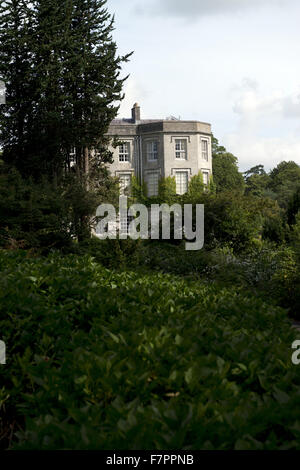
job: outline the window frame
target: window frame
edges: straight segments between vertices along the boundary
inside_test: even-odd
[[[118,147],[119,153],[118,155],[119,159],[119,163],[126,163],[131,162],[131,151],[130,142],[124,141],[126,142],[122,142]],[[125,146],[127,149],[127,151],[124,151]],[[122,147],[122,152],[121,150]]]
[[[152,140],[146,142],[146,150],[147,158],[148,162],[154,162],[158,161],[158,140]],[[156,150],[154,150],[154,145],[156,145]],[[154,155],[156,155],[156,158],[154,158]],[[150,146],[150,151],[149,149]]]
[[[175,160],[181,160],[186,161],[187,159],[187,139],[180,139],[176,138],[174,139],[175,143]],[[178,150],[177,146],[180,142],[180,147]],[[184,144],[183,149],[182,147],[182,143]],[[180,155],[184,155],[184,157],[183,157]],[[177,156],[178,153],[180,156]]]
[[[159,173],[154,171],[148,173],[146,179],[147,177],[147,193],[148,197],[150,197],[157,196],[159,191]],[[157,179],[155,183],[149,181],[149,179],[152,177],[156,177]],[[156,189],[154,191],[150,191],[150,185]]]
[[[209,170],[202,170],[203,179],[203,183],[206,187],[207,185],[208,187],[210,174]],[[207,182],[204,181],[204,175],[208,176],[207,177]]]
[[[205,138],[201,138],[201,152],[202,160],[207,161],[209,160],[209,140]],[[206,146],[206,149],[204,150],[203,146],[204,142]]]
[[[176,194],[181,195],[186,194],[188,190],[189,182],[189,171],[187,170],[181,169],[183,170],[176,170],[175,173],[176,190]],[[186,190],[182,192],[180,191],[178,191],[178,187],[177,176],[180,174],[185,174],[186,176]],[[179,183],[182,184],[182,182]]]

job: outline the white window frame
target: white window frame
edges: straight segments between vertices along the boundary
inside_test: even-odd
[[[156,140],[152,140],[154,141],[149,141],[146,143],[147,151],[147,160],[150,161],[157,161],[158,159],[158,141]]]
[[[178,160],[187,160],[187,139],[175,139],[175,159]]]
[[[147,175],[147,191],[148,197],[155,196],[159,195],[158,194],[159,184],[159,173],[157,172],[149,172]],[[156,180],[154,181],[150,181],[150,180],[152,177],[156,177]]]
[[[130,156],[130,142],[123,142],[118,146],[119,152],[119,162],[122,163],[127,163],[131,161]]]
[[[187,170],[176,170],[175,173],[176,189],[176,193],[180,195],[181,195],[185,194],[188,190],[189,180],[189,171]],[[182,189],[182,187],[178,188],[178,184],[177,177],[181,174],[185,174],[186,176],[186,188]],[[178,183],[182,186],[182,182]]]
[[[125,193],[126,189],[130,188],[131,187],[131,183],[132,175],[131,173],[121,173],[118,175],[120,182],[120,193],[123,194]],[[125,179],[124,177],[128,177],[129,184],[125,185],[124,185],[122,181],[122,176]]]
[[[209,180],[210,172],[207,170],[202,170],[203,180],[204,185],[207,186],[209,184]],[[205,183],[204,175],[206,175],[207,179],[207,180]]]
[[[202,138],[201,139],[201,152],[202,158],[203,160],[208,161],[209,157],[209,143],[208,139]]]

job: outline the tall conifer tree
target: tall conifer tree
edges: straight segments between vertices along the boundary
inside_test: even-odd
[[[69,95],[71,107],[69,126],[72,140],[76,142],[76,156],[79,167],[86,173],[88,169],[91,149],[99,149],[98,155],[103,161],[110,158],[104,150],[106,141],[104,135],[112,119],[116,116],[118,109],[115,104],[122,99],[122,87],[125,79],[120,79],[121,64],[129,58],[130,54],[124,57],[118,57],[116,44],[112,39],[111,34],[113,30],[114,20],[105,8],[106,0],[73,0],[73,7],[71,27],[71,47],[68,51],[65,63],[65,76],[64,81],[65,93]],[[96,164],[97,159],[93,159]]]
[[[32,72],[31,68],[32,60],[32,18],[30,10],[26,7],[26,2],[18,0],[8,0],[1,3],[0,10],[0,79],[4,81],[6,85],[6,105],[0,107],[0,144],[3,148],[4,152],[4,157],[10,164],[17,164],[23,160],[28,139],[28,121],[32,111],[32,107],[31,94],[32,90],[31,86]]]
[[[75,146],[77,168],[80,174],[86,174],[89,168],[92,149],[99,149],[92,161],[97,165],[102,161],[108,161],[110,156],[105,150],[106,140],[104,136],[112,119],[117,115],[118,103],[122,98],[122,88],[125,78],[120,77],[122,63],[128,60],[130,54],[122,57],[118,56],[116,43],[112,39],[114,19],[106,9],[106,0],[35,0],[31,3],[14,0],[7,0],[2,7],[0,23],[0,64],[0,76],[8,85],[8,105],[2,115],[1,141],[4,149],[4,157],[7,161],[14,162],[23,173],[32,174],[38,177],[42,175],[57,179],[69,165],[69,153]],[[14,63],[14,74],[10,67]]]

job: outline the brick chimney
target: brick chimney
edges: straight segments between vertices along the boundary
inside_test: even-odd
[[[140,116],[141,115],[140,112],[140,105],[139,107],[138,103],[135,103],[132,109],[132,121],[135,123],[141,119]]]

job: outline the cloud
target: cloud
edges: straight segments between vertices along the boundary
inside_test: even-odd
[[[276,166],[282,161],[288,161],[292,160],[299,164],[300,164],[300,138],[296,136],[292,133],[280,138],[268,138],[257,135],[246,136],[242,133],[228,134],[223,140],[225,145],[228,150],[238,157],[240,171],[245,171],[258,164],[263,164],[266,170],[268,171]]]
[[[296,0],[183,0],[154,0],[152,4],[147,0],[148,5],[144,6],[141,2],[136,6],[136,12],[141,14],[145,13],[149,13],[160,16],[179,17],[193,19],[203,16],[221,13],[228,13],[241,11],[250,8],[256,8],[263,5],[276,6],[283,6]]]
[[[120,110],[119,108],[118,118],[131,118],[131,110],[135,102],[137,102],[141,105],[148,96],[149,94],[137,80],[131,77],[129,77],[125,83],[124,92],[125,95],[124,99],[121,103]],[[142,114],[142,118],[144,117]]]
[[[245,119],[249,120],[251,116],[255,115],[256,121],[258,117],[280,118],[285,118],[298,119],[300,116],[300,95],[299,91],[287,95],[281,90],[277,90],[269,91],[269,95],[261,94],[258,83],[254,80],[250,78],[244,78],[242,82],[241,86],[235,86],[230,90],[234,93],[238,93],[239,95],[233,106],[233,111]]]
[[[230,90],[236,94],[233,110],[239,118],[236,130],[223,138],[224,145],[238,158],[241,171],[244,171],[257,164],[263,164],[268,171],[283,160],[293,160],[300,165],[300,134],[299,129],[300,107],[300,95],[298,91],[286,96],[281,90],[269,90],[268,94],[261,92],[259,84],[253,80],[247,78]]]
[[[289,96],[285,97],[282,101],[282,111],[284,115],[285,116],[291,118],[300,118],[300,94],[295,95],[297,96]]]

